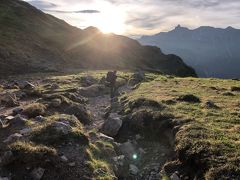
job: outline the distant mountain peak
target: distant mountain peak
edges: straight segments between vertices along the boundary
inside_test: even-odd
[[[179,25],[176,26],[174,30],[175,31],[179,31],[190,30],[188,28],[184,27],[179,24]]]

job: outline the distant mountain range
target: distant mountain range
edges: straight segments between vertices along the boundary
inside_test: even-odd
[[[174,30],[167,32],[162,32],[158,34],[151,36],[142,36],[138,41],[145,45],[152,45],[160,47],[164,53],[173,53],[181,57],[184,61],[186,63],[194,68],[199,76],[204,77],[234,78],[240,78],[240,30],[229,27],[225,29],[209,27],[205,26],[192,30],[178,25]]]
[[[0,75],[52,71],[62,71],[81,68],[87,69],[131,69],[140,68],[160,71],[164,73],[182,76],[196,76],[195,71],[184,63],[178,56],[172,55],[166,55],[161,52],[159,48],[150,46],[142,46],[138,41],[122,36],[111,34],[107,35],[103,34],[97,29],[92,27],[82,30],[78,28],[71,26],[65,22],[50,15],[46,14],[27,3],[19,0],[0,0]]]

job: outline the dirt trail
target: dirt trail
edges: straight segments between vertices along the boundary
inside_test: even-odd
[[[167,161],[172,159],[175,155],[173,147],[173,142],[171,132],[171,130],[169,129],[156,139],[146,138],[141,137],[141,139],[136,139],[136,136],[129,137],[123,141],[129,141],[134,144],[136,149],[137,159],[130,159],[127,163],[128,165],[133,164],[139,169],[140,174],[134,176],[126,177],[117,177],[120,179],[127,179],[125,178],[135,179],[156,180],[161,178],[161,174],[159,172],[161,171],[162,167]],[[108,94],[103,96],[96,97],[94,98],[90,98],[87,107],[93,115],[94,119],[93,124],[86,128],[89,130],[94,129],[100,129],[105,120],[103,116],[105,111],[106,113],[106,108],[110,106],[110,98]],[[121,88],[120,87],[119,92],[122,93],[128,93],[132,91],[129,87],[125,86]],[[125,142],[120,142],[123,143]]]

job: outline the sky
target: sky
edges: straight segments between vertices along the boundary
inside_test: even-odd
[[[240,28],[240,0],[24,0],[45,12],[53,15],[64,20],[70,24],[83,29],[89,26],[95,26],[105,33],[115,33],[135,37],[143,35],[149,35],[165,31],[169,31],[179,24],[182,26],[192,29],[202,26],[210,26],[224,28],[231,26],[236,28]]]

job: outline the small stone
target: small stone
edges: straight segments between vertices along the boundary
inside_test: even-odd
[[[25,128],[19,131],[19,133],[23,135],[27,135],[31,133],[32,131],[32,129],[30,128]]]
[[[176,172],[172,174],[170,178],[172,180],[180,180],[179,175],[178,177],[178,172]]]
[[[43,175],[44,175],[45,169],[41,168],[35,168],[32,172],[31,174],[33,179],[35,180],[39,180],[42,179]]]
[[[41,116],[37,116],[35,119],[35,121],[40,122],[46,121],[45,120],[45,118],[44,117],[40,115]]]
[[[74,162],[67,164],[71,167],[77,166],[76,165],[76,163]]]
[[[12,116],[8,116],[4,119],[7,121],[10,121],[14,119],[16,117]]]
[[[13,109],[12,113],[14,116],[21,113],[23,110],[23,108],[18,107],[14,109]]]
[[[142,139],[141,135],[139,134],[138,133],[135,137],[137,141],[138,140]]]
[[[68,161],[67,157],[63,155],[62,157],[61,155],[61,161],[63,162],[67,162]]]
[[[25,125],[25,124],[27,121],[27,119],[19,114],[15,116],[14,119],[11,120],[10,124],[13,125]]]
[[[0,180],[11,180],[7,177],[0,177]]]
[[[136,175],[140,172],[139,171],[138,167],[132,164],[129,165],[129,170],[130,174],[135,175]]]
[[[17,141],[23,137],[22,134],[16,133],[11,135],[7,138],[7,139],[2,142],[6,143],[12,143]]]

